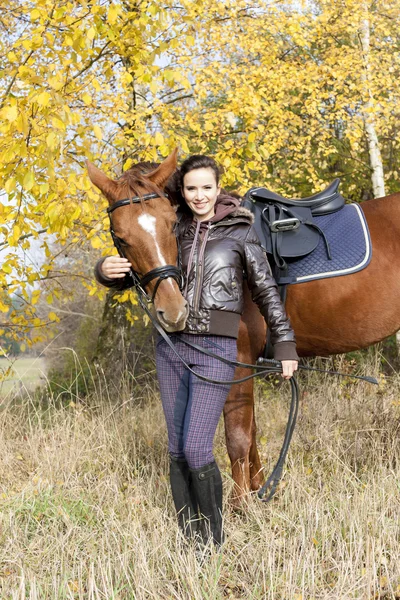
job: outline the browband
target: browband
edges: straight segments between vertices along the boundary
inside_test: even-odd
[[[146,194],[141,197],[137,196],[136,197],[128,198],[123,199],[116,202],[111,206],[106,209],[108,214],[109,214],[119,207],[126,206],[130,204],[138,203],[142,201],[142,200],[146,200],[160,197],[160,195],[156,193],[148,193],[150,194]]]

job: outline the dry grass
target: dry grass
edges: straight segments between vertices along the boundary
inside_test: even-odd
[[[44,358],[20,356],[22,357],[8,359],[10,358],[0,357],[0,397],[20,393],[21,391],[30,393],[44,382],[46,369]]]
[[[226,501],[225,518],[227,542],[222,553],[212,552],[210,559],[200,566],[192,548],[186,546],[176,527],[167,480],[166,434],[158,397],[149,390],[144,390],[140,401],[125,402],[118,407],[96,394],[89,407],[74,402],[62,409],[49,397],[45,408],[30,398],[3,404],[0,416],[0,558],[0,599],[182,599],[208,600],[232,598],[283,600],[400,598],[400,471],[398,441],[400,417],[399,378],[381,382],[380,388],[312,375],[303,380],[302,408],[284,479],[272,504],[265,506],[253,497],[244,515],[234,514]],[[261,455],[269,469],[278,455],[287,413],[287,388],[275,390],[263,383],[258,386],[257,410]],[[216,454],[224,472],[226,499],[232,486],[220,427],[217,438]]]

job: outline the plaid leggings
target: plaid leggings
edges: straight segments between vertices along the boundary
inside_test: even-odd
[[[167,425],[170,455],[179,458],[186,458],[190,468],[196,469],[213,462],[213,439],[230,387],[229,385],[218,385],[205,382],[194,376],[187,370],[162,338],[158,339],[156,350],[157,375],[160,387],[162,404]],[[237,352],[237,344],[236,339],[223,336],[208,335],[204,336],[187,334],[172,334],[171,340],[179,353],[193,370],[206,377],[223,380],[233,380],[235,367],[223,363],[187,346],[181,339],[185,339],[227,359],[236,360]]]

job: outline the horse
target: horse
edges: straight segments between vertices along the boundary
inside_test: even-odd
[[[400,269],[397,259],[400,254],[400,193],[359,203],[369,227],[373,251],[370,263],[364,270],[331,279],[320,279],[289,286],[287,293],[286,309],[296,335],[298,355],[302,357],[327,356],[365,348],[391,335],[400,329]],[[177,249],[174,227],[176,206],[165,196],[165,190],[177,167],[176,150],[159,165],[140,163],[132,167],[116,182],[89,163],[88,168],[90,179],[105,195],[111,207],[121,199],[155,192],[159,197],[122,207],[113,212],[112,220],[115,234],[124,244],[124,253],[138,273],[143,274],[159,266],[176,265]],[[238,507],[250,493],[258,490],[263,482],[263,471],[256,444],[256,424],[254,408],[253,379],[232,386],[224,408],[224,420],[227,451],[230,459],[234,484],[233,501]],[[154,302],[157,319],[167,332],[183,331],[188,309],[177,282],[170,278],[159,282],[152,280],[147,286],[149,294],[156,291]],[[266,338],[266,323],[245,285],[245,303],[237,340],[238,361],[253,364],[263,352]],[[234,379],[241,378],[249,374],[249,369],[237,367]]]

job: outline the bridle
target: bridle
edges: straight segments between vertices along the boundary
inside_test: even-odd
[[[132,280],[132,285],[145,300],[148,303],[154,303],[155,297],[159,286],[162,281],[168,278],[174,279],[182,291],[183,287],[183,276],[181,266],[179,247],[178,248],[178,266],[172,265],[165,265],[152,269],[143,275],[138,273],[131,267],[128,274]],[[120,256],[127,259],[124,253],[121,239],[116,235],[112,225],[111,213],[118,208],[134,204],[142,203],[140,201],[156,198],[161,198],[160,194],[156,193],[148,193],[141,197],[137,196],[120,200],[116,202],[111,206],[106,209],[110,220],[110,232],[115,246]],[[153,279],[157,279],[153,292],[151,296],[146,292],[146,287]]]

